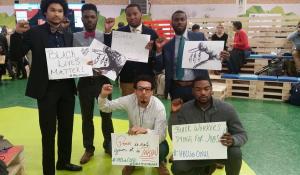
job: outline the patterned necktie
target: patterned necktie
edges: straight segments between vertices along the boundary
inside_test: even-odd
[[[176,70],[176,74],[177,80],[182,80],[182,79],[184,75],[184,69],[182,67],[182,62],[183,52],[185,40],[183,36],[181,36],[178,49],[177,55]]]

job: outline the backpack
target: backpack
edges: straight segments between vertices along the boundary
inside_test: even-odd
[[[300,106],[300,83],[295,83],[291,85],[293,86],[292,87],[290,91],[290,96],[288,101],[290,104]]]

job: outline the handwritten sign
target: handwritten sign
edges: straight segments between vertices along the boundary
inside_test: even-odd
[[[172,126],[172,135],[173,147],[174,151],[173,152],[174,160],[191,160],[214,159],[227,159],[227,147],[223,146],[220,141],[221,136],[227,131],[226,122],[214,122],[212,123],[199,123],[195,124],[175,125]]]
[[[112,80],[115,80],[118,74],[119,74],[123,67],[126,62],[127,58],[116,51],[105,45],[99,41],[95,39],[94,39],[90,46],[90,55],[92,59],[93,63],[93,69],[101,71],[103,75],[107,77]]]
[[[111,133],[112,139],[112,164],[115,165],[124,165],[137,166],[154,167],[158,167],[159,165],[159,139],[158,135],[148,134],[130,136],[127,134],[117,134]]]
[[[220,52],[225,49],[224,48],[224,41],[186,41],[184,47],[182,63],[182,68],[197,69],[219,70],[223,69],[222,68],[222,66],[220,56]]]
[[[150,35],[133,33],[116,31],[113,31],[112,40],[112,50],[116,50],[117,51],[126,57],[131,61],[141,62],[148,63],[149,51],[149,50],[145,48],[147,44],[150,40]]]
[[[47,62],[49,79],[51,80],[58,79],[62,79],[73,78],[91,76],[93,75],[92,68],[92,66],[88,65],[87,62],[89,58],[89,48],[87,47],[66,47],[62,48],[47,48],[45,49]]]

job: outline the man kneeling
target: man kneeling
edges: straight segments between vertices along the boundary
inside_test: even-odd
[[[226,175],[237,175],[239,174],[242,162],[242,155],[240,147],[246,143],[247,139],[246,131],[244,129],[239,119],[237,114],[232,106],[220,100],[216,99],[212,97],[212,85],[210,79],[207,77],[197,77],[193,82],[193,94],[195,99],[190,101],[183,104],[182,100],[178,99],[173,100],[171,110],[172,111],[171,116],[169,120],[169,132],[172,137],[172,125],[191,124],[197,123],[220,122],[226,122],[228,130],[228,132],[223,135],[220,140],[223,145],[227,147],[227,151],[228,159],[224,160],[174,160],[172,167],[172,171],[174,175],[198,175],[203,172],[205,173],[204,167],[217,163],[225,164]]]
[[[133,135],[144,134],[151,133],[159,135],[159,162],[160,162],[158,170],[159,175],[169,175],[169,172],[165,165],[165,161],[169,151],[169,147],[166,138],[166,129],[167,125],[165,108],[161,101],[157,97],[153,96],[154,80],[149,76],[139,76],[134,83],[134,93],[126,96],[121,97],[111,101],[107,99],[108,95],[112,93],[112,85],[108,84],[103,84],[101,92],[98,101],[100,110],[104,112],[111,112],[114,110],[121,109],[127,111],[129,120],[129,129],[128,134]],[[125,166],[122,171],[122,175],[128,175],[132,174],[135,168],[134,166]]]

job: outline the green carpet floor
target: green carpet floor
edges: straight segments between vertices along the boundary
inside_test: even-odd
[[[243,148],[243,160],[248,164],[243,164],[243,170],[242,175],[253,174],[252,170],[258,175],[296,175],[300,174],[300,170],[298,167],[300,160],[300,107],[292,106],[288,104],[277,102],[228,98],[226,101],[232,104],[237,110],[242,122],[248,133],[249,140]],[[36,101],[24,96],[26,84],[26,80],[11,81],[7,80],[0,87],[0,134],[4,135],[15,144],[25,144],[25,149],[26,169],[29,175],[41,174],[41,152],[40,133],[37,120]],[[95,143],[98,149],[92,162],[84,166],[84,171],[76,174],[106,174],[120,174],[121,167],[111,165],[109,157],[105,155],[101,147],[102,140],[100,127],[96,129]],[[74,127],[72,162],[77,163],[83,153],[81,127],[80,108],[77,100],[75,112],[76,113]],[[113,112],[114,124],[117,132],[126,132],[128,125],[125,113],[121,111]],[[164,99],[163,101],[169,111],[170,102]],[[95,118],[95,126],[100,126],[100,121],[98,117]],[[120,96],[116,87],[113,96],[114,97]],[[140,169],[136,174],[145,174],[144,169]],[[94,115],[99,116],[99,113],[96,107]],[[59,175],[68,174],[60,171]],[[220,171],[216,173],[222,175],[223,171]],[[18,106],[23,108],[14,108]],[[150,174],[148,170],[146,174]]]

